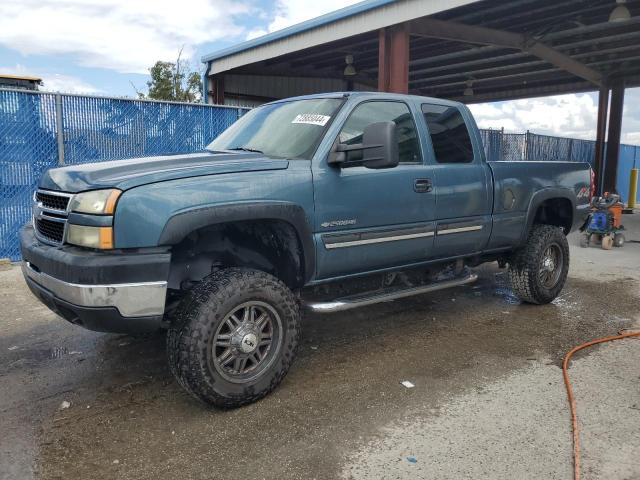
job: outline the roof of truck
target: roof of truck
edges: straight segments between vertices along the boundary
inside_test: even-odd
[[[305,95],[276,100],[268,103],[268,104],[272,104],[291,101],[294,100],[302,100],[320,98],[335,98],[350,97],[357,98],[362,97],[373,98],[378,97],[401,100],[404,99],[412,99],[422,101],[429,101],[444,105],[448,105],[457,106],[463,104],[459,102],[432,97],[428,97],[415,95],[372,91],[358,91],[356,92],[331,92]]]

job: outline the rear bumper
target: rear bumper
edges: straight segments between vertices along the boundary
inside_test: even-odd
[[[53,247],[41,243],[36,239],[32,228],[28,226],[21,231],[21,246],[23,258],[23,274],[30,289],[47,307],[70,322],[92,330],[123,333],[131,333],[157,330],[161,325],[164,312],[170,261],[170,252],[160,250],[128,252],[121,251],[107,252],[96,252],[74,247]]]

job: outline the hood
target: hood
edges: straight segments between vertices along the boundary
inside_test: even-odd
[[[288,160],[280,159],[272,159],[256,153],[214,153],[204,152],[195,154],[187,154],[151,157],[77,165],[51,169],[44,173],[40,181],[40,188],[74,193],[81,191],[108,188],[117,188],[124,190],[146,184],[191,177],[232,173],[283,169],[288,168]]]

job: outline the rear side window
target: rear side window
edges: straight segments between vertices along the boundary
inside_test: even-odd
[[[473,150],[468,130],[460,111],[454,107],[432,104],[422,104],[422,110],[431,138],[437,163],[471,163],[473,160]]]

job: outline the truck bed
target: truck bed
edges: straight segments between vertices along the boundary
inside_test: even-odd
[[[513,161],[503,161],[499,162],[487,162],[492,173],[494,188],[493,217],[494,216],[492,233],[488,248],[493,249],[515,244],[514,242],[523,237],[528,213],[532,211],[532,202],[540,201],[546,196],[550,197],[565,191],[571,191],[571,198],[576,198],[576,204],[572,205],[573,211],[583,211],[589,209],[590,165],[585,162]],[[583,216],[574,214],[574,222],[571,226],[571,230],[577,228]]]

